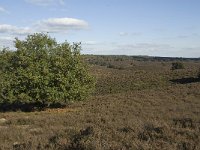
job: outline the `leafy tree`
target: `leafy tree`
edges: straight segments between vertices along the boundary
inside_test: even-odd
[[[183,63],[179,62],[173,62],[172,65],[171,70],[182,69],[184,69],[184,67]]]
[[[15,39],[15,43],[16,51],[11,51],[5,50],[0,53],[0,65],[1,79],[0,90],[1,102],[14,103],[39,103],[47,105],[51,104],[58,103],[64,104],[70,101],[77,101],[85,99],[92,90],[94,86],[94,81],[93,77],[89,75],[86,64],[82,60],[80,52],[80,44],[76,43],[70,44],[66,42],[59,44],[52,38],[45,34],[37,33],[32,35],[28,35],[26,39],[24,40]]]

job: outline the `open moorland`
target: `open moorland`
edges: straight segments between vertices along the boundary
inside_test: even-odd
[[[20,150],[26,149],[73,150],[144,150],[148,149],[157,150],[163,149],[170,150],[200,150],[200,82],[198,75],[200,64],[200,59],[165,58],[153,57],[110,56],[99,56],[91,55],[89,56],[84,56],[85,61],[89,64],[89,70],[95,77],[97,82],[95,90],[90,98],[84,101],[71,103],[65,108],[47,109],[40,111],[26,112],[22,109],[16,110],[1,108],[0,117],[0,149],[5,150],[9,149]],[[184,65],[184,69],[171,70],[171,63],[179,60]]]

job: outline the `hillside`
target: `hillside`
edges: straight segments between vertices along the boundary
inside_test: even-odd
[[[42,111],[28,112],[7,110],[0,113],[0,149],[4,150],[9,149],[29,149],[90,150],[113,150],[124,149],[122,150],[147,149],[196,150],[200,149],[200,81],[197,76],[200,66],[200,59],[150,57],[132,56],[105,56],[85,55],[84,58],[89,65],[89,70],[95,77],[97,81],[96,88],[92,96],[85,101],[71,103],[66,108],[48,109]],[[186,68],[171,71],[171,63],[177,61],[182,62]]]

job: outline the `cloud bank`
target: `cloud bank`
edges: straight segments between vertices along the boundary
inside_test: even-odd
[[[88,28],[89,26],[89,25],[86,21],[74,18],[51,18],[43,20],[42,20],[35,22],[32,26],[26,27],[20,27],[8,24],[0,24],[0,47],[6,46],[4,47],[11,47],[13,46],[11,41],[15,39],[12,37],[19,36],[24,36],[30,34],[43,32],[61,34],[69,32],[67,31],[76,30],[84,30]],[[1,37],[7,37],[7,39],[3,38]],[[8,38],[8,37],[10,37],[9,41]]]
[[[0,33],[6,33],[16,35],[23,35],[27,34],[32,33],[32,30],[28,27],[19,27],[7,24],[0,24]]]
[[[58,33],[65,33],[70,30],[84,30],[88,28],[89,26],[87,22],[83,20],[72,18],[51,18],[49,19],[38,21],[33,25],[29,27],[19,27],[7,24],[0,24],[0,33],[6,34],[19,35],[25,35],[36,32],[41,32]]]
[[[41,30],[43,32],[61,33],[65,32],[69,30],[80,30],[87,29],[89,25],[88,24],[86,21],[78,19],[72,18],[50,18],[50,19],[39,21],[36,25],[37,30]]]
[[[64,0],[25,0],[25,2],[36,5],[42,6],[57,5],[64,5],[64,3],[65,5]]]

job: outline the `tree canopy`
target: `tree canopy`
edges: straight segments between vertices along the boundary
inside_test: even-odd
[[[15,42],[16,51],[10,51],[5,49],[0,52],[0,72],[1,76],[0,83],[0,102],[15,103],[33,103],[37,102],[49,105],[49,104],[60,103],[64,104],[70,101],[77,101],[85,99],[89,94],[92,90],[94,86],[94,79],[88,72],[86,64],[82,60],[80,52],[81,48],[80,43],[75,43],[71,44],[66,42],[59,44],[52,38],[46,34],[40,33],[35,33],[27,36],[25,40],[20,40],[16,37]]]

